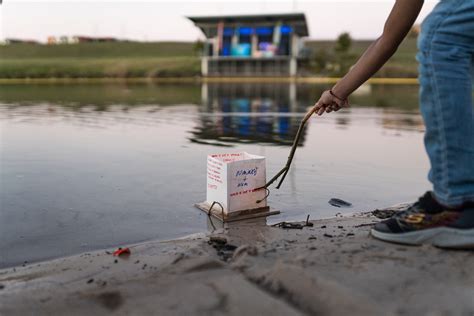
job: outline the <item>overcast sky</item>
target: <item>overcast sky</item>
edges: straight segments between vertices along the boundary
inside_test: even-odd
[[[155,41],[193,41],[204,36],[185,16],[189,16],[301,12],[305,13],[309,27],[310,39],[334,39],[341,33],[347,31],[356,39],[372,39],[380,35],[385,19],[395,1],[384,0],[374,1],[346,0],[342,1],[326,0],[228,0],[212,1],[184,0],[112,1],[39,1],[3,0],[0,10],[0,40],[7,38],[24,38],[45,41],[48,36],[74,35],[107,36],[136,40]],[[420,23],[438,1],[426,1],[417,23]]]

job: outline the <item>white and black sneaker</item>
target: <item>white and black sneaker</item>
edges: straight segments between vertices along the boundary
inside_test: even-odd
[[[467,203],[460,207],[455,209],[448,208],[438,203],[434,198],[431,192],[427,192],[419,200],[406,210],[396,214],[391,218],[378,223],[374,227],[371,231],[371,235],[376,238],[385,241],[404,244],[417,245],[428,243],[438,247],[464,249],[474,249],[474,207],[473,203]]]

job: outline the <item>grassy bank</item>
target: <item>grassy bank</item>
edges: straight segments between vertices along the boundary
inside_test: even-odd
[[[193,43],[176,43],[172,42],[148,43],[123,42],[118,43],[86,43],[71,45],[39,45],[17,44],[0,47],[0,78],[93,78],[116,77],[172,77],[195,76],[200,74],[200,62],[195,53]]]
[[[375,77],[396,78],[396,77],[405,78],[416,78],[418,75],[416,56],[417,50],[416,38],[411,37],[407,37],[400,45],[397,51],[387,63],[376,73]],[[313,53],[313,60],[317,59],[320,56],[326,56],[327,60],[334,56],[335,41],[309,41],[305,44],[310,48]],[[373,42],[369,40],[354,40],[348,52],[345,56],[345,64],[349,65],[353,65],[361,55],[368,47]],[[341,73],[325,73],[329,75],[341,75]]]
[[[127,57],[119,58],[30,58],[22,59],[18,58],[4,59],[0,60],[0,78],[92,78],[115,77],[172,77],[195,76],[200,74],[200,63],[198,59],[193,57]]]
[[[194,43],[177,42],[140,43],[130,42],[118,43],[86,43],[71,45],[44,45],[16,44],[5,46],[0,46],[0,78],[127,78],[131,77],[140,78],[191,77],[200,75],[200,62],[196,52]],[[417,77],[415,55],[416,49],[415,39],[406,39],[393,59],[376,75],[380,77]],[[338,74],[334,72],[322,72],[315,68],[313,60],[319,53],[331,58],[333,54],[334,42],[330,41],[308,41],[307,46],[313,51],[313,55],[306,66],[305,73],[312,76],[333,76]],[[344,59],[349,64],[354,63],[360,54],[370,45],[370,41],[354,41],[352,47]]]

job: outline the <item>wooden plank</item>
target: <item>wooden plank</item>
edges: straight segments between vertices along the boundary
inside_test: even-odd
[[[219,205],[215,205],[211,211],[210,210],[210,215],[224,222],[233,222],[243,220],[269,216],[273,215],[280,214],[280,211],[272,209],[268,206],[260,208],[239,211],[228,214],[224,214],[220,208]],[[209,213],[210,204],[204,202],[195,204],[195,208],[196,207],[207,214]]]

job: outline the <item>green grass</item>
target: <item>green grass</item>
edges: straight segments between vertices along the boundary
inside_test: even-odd
[[[417,51],[416,38],[407,37],[400,45],[396,53],[392,57],[379,71],[374,77],[417,77],[418,73],[417,68],[417,62],[415,58]],[[354,64],[362,53],[364,52],[373,41],[367,40],[354,40],[348,53],[349,57],[349,63]],[[326,51],[329,55],[333,54],[335,43],[335,41],[307,41],[305,45],[315,52],[322,50]]]
[[[0,46],[0,78],[92,78],[115,77],[170,77],[195,76],[200,74],[200,64],[199,59],[195,52],[193,43],[168,42],[152,43],[119,42],[117,43],[86,43],[67,45],[42,45],[16,44],[5,46]]]
[[[110,78],[145,77],[191,77],[200,75],[200,63],[195,48],[195,44],[190,42],[162,42],[150,43],[128,42],[119,42],[115,43],[86,43],[66,45],[46,45],[14,44],[0,47],[0,78]],[[416,39],[408,38],[401,45],[394,57],[378,72],[377,77],[417,77],[417,69],[415,57],[416,51]],[[354,41],[346,60],[349,65],[355,62],[362,52],[370,45],[371,41]],[[315,52],[324,48],[329,55],[333,54],[334,41],[307,41],[306,45]],[[310,70],[309,75],[332,75],[330,74],[318,73]]]
[[[399,58],[403,58],[408,56],[413,57],[417,50],[416,43],[416,38],[411,38],[407,37],[400,45],[395,56],[393,57]],[[322,48],[331,51],[333,50],[335,45],[335,41],[322,41],[316,40],[312,41],[306,41],[306,45],[314,50]],[[359,55],[374,41],[371,40],[353,40],[350,50],[351,53],[355,53]]]
[[[182,57],[160,57],[106,58],[48,58],[6,59],[0,60],[0,78],[93,78],[116,77],[124,78],[129,77],[172,77],[195,76],[200,74],[200,63],[198,58]]]
[[[163,57],[189,57],[196,56],[194,49],[194,43],[188,42],[153,42],[149,43],[131,42],[111,42],[107,43],[83,43],[67,45],[44,45],[16,44],[0,46],[0,59],[28,59],[32,58],[36,59],[67,58],[77,58],[81,59],[98,58],[143,58],[148,57],[152,58]]]

